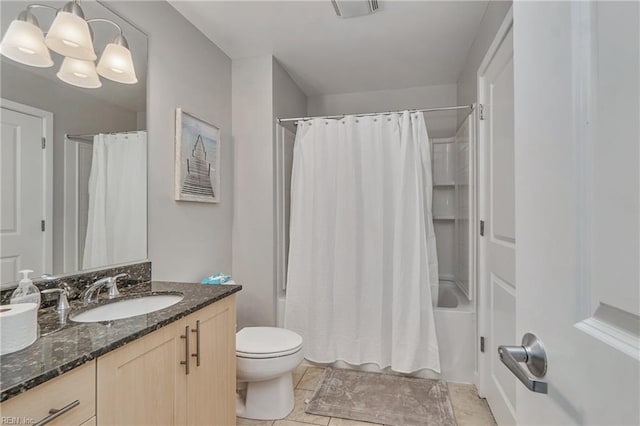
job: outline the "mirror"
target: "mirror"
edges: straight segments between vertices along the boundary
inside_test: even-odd
[[[100,88],[84,88],[63,82],[86,77],[82,70],[74,69],[65,75],[61,68],[64,57],[49,48],[53,66],[42,68],[22,64],[3,55],[0,59],[2,140],[0,158],[1,205],[0,210],[0,289],[15,287],[20,269],[34,269],[33,277],[49,274],[55,275],[147,259],[147,189],[146,118],[147,38],[144,33],[97,1],[85,0],[81,4],[86,20],[102,18],[90,23],[97,60]],[[100,71],[100,56],[119,33],[120,26],[132,56],[137,82],[125,84],[110,80],[108,72]],[[0,4],[2,37],[11,24],[31,2],[3,0]],[[47,7],[30,8],[45,35],[56,17],[56,11]],[[37,2],[60,10],[66,3],[62,1]],[[112,77],[121,70],[111,67]]]

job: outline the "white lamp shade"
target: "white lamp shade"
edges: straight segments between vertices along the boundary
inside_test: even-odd
[[[101,76],[120,83],[129,84],[134,84],[138,81],[136,76],[131,53],[126,47],[113,43],[109,43],[106,47],[97,66],[97,71]]]
[[[67,57],[89,61],[94,61],[97,57],[93,47],[91,34],[87,23],[83,18],[69,12],[59,11],[54,20],[45,39],[46,45],[52,50],[62,55]]]
[[[14,19],[11,23],[0,44],[0,52],[5,56],[17,62],[32,66],[46,68],[54,64],[44,41],[43,33],[39,27],[28,22]]]
[[[62,81],[75,86],[85,88],[98,88],[103,86],[96,72],[95,64],[91,61],[86,61],[68,57],[65,58],[57,75]]]

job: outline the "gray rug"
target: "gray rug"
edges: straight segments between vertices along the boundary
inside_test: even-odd
[[[351,370],[326,368],[306,409],[306,413],[397,426],[422,426],[426,425],[455,426],[456,422],[446,383],[442,381]]]

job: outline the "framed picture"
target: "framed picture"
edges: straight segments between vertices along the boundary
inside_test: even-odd
[[[204,121],[177,107],[176,112],[175,176],[175,200],[214,203],[220,202],[220,128]]]

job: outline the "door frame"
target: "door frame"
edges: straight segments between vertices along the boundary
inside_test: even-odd
[[[54,142],[53,131],[53,126],[54,114],[51,112],[13,101],[4,98],[0,98],[0,107],[34,117],[40,118],[42,122],[42,136],[45,141],[42,153],[43,174],[42,175],[44,192],[42,195],[43,209],[42,216],[45,221],[45,227],[43,239],[43,256],[46,273],[53,273],[53,164],[53,146]]]
[[[477,248],[477,266],[476,270],[477,294],[478,345],[480,345],[481,336],[486,336],[489,330],[489,319],[490,301],[488,296],[489,284],[485,278],[487,257],[486,253],[487,249],[486,239],[478,236],[476,240]],[[486,176],[488,172],[484,166],[483,159],[488,141],[485,135],[487,123],[482,117],[482,110],[479,111],[476,122],[477,148],[476,162],[477,166],[477,220],[486,220],[489,213],[486,198],[489,190],[482,183],[486,181]],[[490,64],[506,36],[513,26],[513,6],[507,12],[503,21],[499,28],[493,41],[487,51],[477,71],[477,90],[478,108],[482,109],[487,102],[488,94],[484,91],[485,75]],[[483,367],[487,362],[488,357],[497,356],[497,352],[492,351],[490,347],[486,347],[483,352],[477,350],[478,381],[477,386],[479,395],[485,398],[488,384],[488,371]]]

